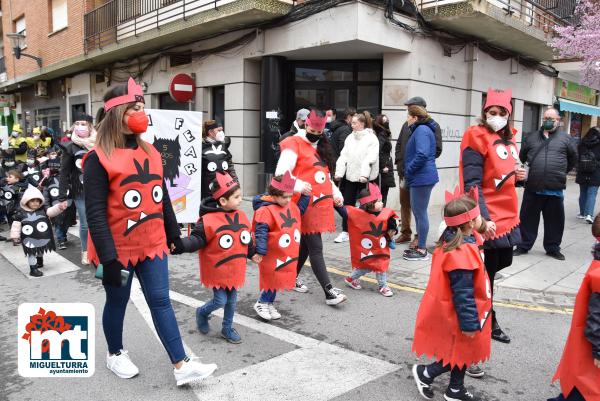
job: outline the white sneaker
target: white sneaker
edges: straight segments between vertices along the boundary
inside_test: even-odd
[[[592,216],[591,215],[587,215],[585,218],[585,221],[590,224],[593,224],[594,220]]]
[[[308,292],[308,288],[303,282],[301,279],[297,278],[296,283],[294,289],[294,291],[301,293],[306,293]]]
[[[128,351],[124,350],[120,350],[119,352],[113,355],[107,354],[107,360],[106,364],[108,369],[110,370],[119,377],[125,379],[131,378],[139,374],[139,370],[135,364],[131,361],[128,355]]]
[[[585,219],[586,217],[586,216],[581,214],[577,214],[577,218],[580,219]]]
[[[276,320],[281,318],[281,314],[279,313],[272,303],[271,302],[268,306],[271,318],[271,319]]]
[[[254,305],[253,307],[259,317],[267,321],[272,319],[272,314],[271,316],[269,305],[266,303],[264,303],[257,301]]]
[[[340,243],[344,242],[349,241],[349,236],[348,232],[342,231],[334,240],[335,243]]]
[[[336,288],[332,288],[330,292],[330,296],[326,297],[326,304],[330,306],[334,306],[339,304],[347,300],[347,299],[346,295],[341,293],[341,290]]]
[[[198,361],[191,359],[187,358],[183,362],[182,366],[178,369],[174,368],[174,375],[177,382],[177,386],[181,386],[189,383],[194,381],[198,381],[206,378],[210,376],[217,368],[217,364],[204,364]]]
[[[81,263],[84,265],[89,265],[89,263],[87,251],[83,251],[82,254],[81,259]]]

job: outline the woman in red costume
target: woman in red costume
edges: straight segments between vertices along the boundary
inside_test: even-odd
[[[482,399],[467,391],[464,386],[464,377],[468,366],[489,359],[491,348],[491,325],[488,318],[491,312],[491,294],[490,283],[481,257],[475,232],[483,232],[486,228],[485,221],[481,217],[475,188],[468,196],[462,195],[457,188],[454,194],[446,193],[446,204],[444,208],[444,219],[447,226],[440,239],[433,254],[430,278],[421,302],[417,316],[412,350],[418,356],[425,355],[430,358],[435,358],[436,362],[429,365],[414,365],[412,371],[419,393],[426,399],[432,399],[434,395],[432,385],[435,378],[446,372],[450,372],[450,383],[444,395],[445,401],[478,401]]]
[[[515,137],[516,131],[509,126],[508,119],[512,112],[511,98],[512,94],[511,90],[501,91],[490,89],[487,93],[486,101],[480,123],[467,129],[461,142],[460,173],[461,183],[465,192],[477,187],[479,198],[479,205],[482,217],[487,221],[484,246],[485,264],[493,291],[494,278],[497,272],[512,264],[513,248],[520,240],[517,193],[515,187],[518,181],[523,181],[525,172],[518,163],[518,151]],[[510,339],[497,323],[495,311],[492,315],[492,339],[509,344]]]
[[[289,171],[296,180],[294,192],[310,195],[309,205],[302,217],[300,249],[297,274],[299,274],[306,260],[310,257],[311,268],[325,293],[327,305],[336,305],[346,300],[346,296],[332,286],[324,261],[321,232],[335,232],[334,205],[339,206],[343,205],[343,198],[338,188],[331,180],[330,170],[333,166],[333,158],[332,149],[326,137],[322,135],[327,119],[325,112],[316,110],[312,110],[306,120],[305,129],[301,129],[293,136],[287,138],[280,143],[281,155],[276,168],[275,175],[279,176]],[[295,287],[297,292],[308,292],[307,287],[298,280]]]
[[[157,333],[174,367],[174,375],[178,386],[208,377],[216,368],[216,364],[202,364],[186,356],[174,312],[169,297],[167,253],[169,249],[168,242],[181,243],[178,226],[163,179],[163,167],[160,155],[154,147],[139,137],[148,127],[148,118],[144,111],[143,89],[130,78],[128,84],[114,87],[104,95],[104,110],[99,123],[96,145],[84,158],[84,193],[90,238],[88,250],[89,259],[96,266],[103,264],[103,283],[106,294],[106,301],[103,313],[102,324],[108,347],[106,366],[120,378],[131,378],[139,373],[137,366],[132,362],[123,346],[122,334],[126,307],[129,299],[133,274],[137,275],[152,316]],[[130,273],[125,284],[121,283],[122,269]]]

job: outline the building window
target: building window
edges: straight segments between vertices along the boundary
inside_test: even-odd
[[[169,93],[158,93],[159,105],[159,109],[174,110],[183,110],[187,111],[191,109],[188,102],[177,102],[172,99]]]
[[[25,16],[23,16],[14,21],[14,32],[18,34],[22,34],[22,35],[26,36],[26,25]],[[24,39],[22,44],[21,49],[25,49],[27,47],[26,44],[26,39]]]
[[[225,92],[224,86],[218,86],[212,88],[212,118],[225,127],[225,106],[224,102]]]
[[[51,14],[51,27],[50,25],[51,32],[57,31],[67,27],[68,23],[67,0],[50,0]]]
[[[529,133],[537,131],[539,127],[540,123],[540,105],[534,103],[524,102],[523,121],[523,130],[522,132],[525,137]]]

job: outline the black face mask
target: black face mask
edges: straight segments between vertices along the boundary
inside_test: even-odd
[[[306,137],[311,143],[315,143],[319,141],[321,138],[321,134],[319,134],[319,135],[306,132]]]

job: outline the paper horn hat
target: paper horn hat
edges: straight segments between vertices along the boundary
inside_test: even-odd
[[[327,116],[325,115],[321,117],[317,116],[317,114],[315,110],[311,110],[306,120],[305,124],[313,129],[317,131],[323,131],[327,121]]]
[[[104,103],[104,108],[105,112],[116,106],[128,103],[135,102],[144,102],[143,91],[141,85],[137,84],[131,76],[128,81],[127,88],[127,94],[110,99]]]
[[[488,109],[489,107],[496,106],[502,107],[506,109],[510,115],[512,113],[512,106],[511,102],[512,94],[512,89],[501,90],[497,90],[489,88],[487,92],[485,105],[484,110]]]
[[[478,200],[479,199],[477,186],[473,186],[467,195],[476,201],[476,206],[472,209],[461,214],[454,216],[444,216],[444,219],[447,226],[452,227],[456,227],[461,225],[476,218],[480,215],[480,210]],[[453,194],[447,191],[445,193],[445,203],[447,204],[451,201],[456,200],[462,197],[465,194],[461,192],[459,187],[457,186]]]
[[[217,200],[230,190],[236,187],[239,187],[239,183],[232,178],[228,173],[222,173],[218,172],[216,175],[216,180],[218,184],[219,188],[212,193],[212,197]]]
[[[376,184],[372,183],[369,183],[368,187],[369,195],[366,196],[358,199],[361,206],[373,201],[381,200],[382,199],[382,195],[379,188]]]
[[[271,181],[271,186],[285,193],[290,193],[294,192],[294,188],[296,179],[292,177],[290,172],[286,171],[281,178],[281,181],[277,181],[274,177]]]

